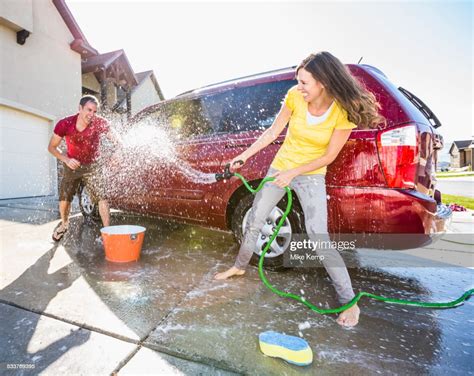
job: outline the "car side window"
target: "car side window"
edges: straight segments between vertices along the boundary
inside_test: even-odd
[[[216,94],[209,94],[193,99],[180,99],[167,102],[145,117],[164,129],[172,139],[181,140],[209,135],[213,133],[236,133],[254,130],[264,130],[271,126],[280,108],[285,95],[290,88],[296,84],[296,80],[286,80],[282,81],[259,84],[247,87],[235,88]]]
[[[220,133],[237,133],[245,131],[258,130],[264,130],[271,126],[281,106],[281,104],[287,91],[296,84],[296,80],[286,80],[283,81],[259,84],[253,86],[233,89],[227,91],[205,99],[207,109],[209,116],[214,124],[216,131]]]
[[[223,114],[226,108],[232,106],[233,90],[229,90],[222,93],[216,94],[210,94],[206,95],[201,98],[202,107],[204,116],[209,120],[213,127],[216,132],[222,132],[219,128]]]
[[[169,130],[177,139],[185,139],[203,136],[213,133],[212,122],[206,117],[202,108],[202,101],[199,99],[191,99],[179,100],[168,103],[166,107],[166,116]]]
[[[162,104],[152,112],[144,116],[142,119],[155,125],[166,131],[167,135],[172,139],[177,141],[195,137],[203,136],[212,133],[213,129],[210,120],[205,117],[201,105],[200,99],[179,99]]]

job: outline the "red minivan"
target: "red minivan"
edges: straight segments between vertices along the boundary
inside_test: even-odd
[[[435,176],[437,153],[443,146],[443,139],[436,130],[441,124],[434,114],[421,100],[404,88],[394,86],[380,70],[368,65],[346,65],[355,77],[375,95],[381,106],[380,112],[387,121],[386,126],[371,130],[355,129],[337,158],[328,168],[326,178],[328,197],[329,232],[336,234],[366,234],[373,240],[373,235],[396,234],[417,234],[415,244],[405,244],[402,249],[425,244],[432,236],[443,232],[452,214],[449,208],[441,204],[440,194],[435,189]],[[131,124],[146,121],[159,127],[172,128],[173,139],[179,160],[196,170],[208,173],[221,172],[229,161],[251,145],[265,129],[271,125],[289,88],[295,85],[295,68],[293,67],[220,83],[189,91],[145,109],[135,116]],[[111,203],[114,208],[232,231],[240,240],[254,198],[237,178],[213,183],[197,182],[171,163],[161,166],[141,166],[134,179],[143,182],[135,193],[128,186],[114,191],[127,193],[111,195]],[[266,264],[280,265],[293,234],[304,233],[304,216],[296,196],[293,210],[267,255]],[[277,140],[248,161],[240,171],[253,185],[257,185],[265,175],[285,136],[284,131]],[[270,215],[255,248],[254,262],[272,233],[271,229],[277,224],[285,204],[283,199]],[[90,216],[97,212],[85,193],[79,198],[83,215]]]

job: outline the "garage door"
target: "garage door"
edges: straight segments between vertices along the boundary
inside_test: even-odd
[[[0,199],[53,195],[55,162],[47,150],[48,143],[51,133],[51,121],[35,115],[0,105]]]

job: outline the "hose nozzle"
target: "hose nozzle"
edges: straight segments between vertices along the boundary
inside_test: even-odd
[[[234,172],[233,174],[230,170],[230,163],[228,163],[225,165],[224,172],[220,173],[216,173],[215,176],[216,181],[219,181],[229,179],[234,176]],[[235,162],[233,163],[243,165],[244,163],[244,162],[240,160]]]
[[[220,180],[230,179],[233,175],[234,174],[230,172],[230,165],[228,162],[225,167],[224,172],[215,174],[216,181],[222,181]]]

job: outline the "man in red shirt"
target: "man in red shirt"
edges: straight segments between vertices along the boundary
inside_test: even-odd
[[[47,150],[64,164],[64,172],[59,191],[59,207],[61,219],[61,223],[55,230],[52,237],[54,241],[59,241],[64,235],[68,228],[71,203],[80,183],[84,183],[91,198],[94,202],[98,202],[99,212],[104,226],[110,226],[110,212],[108,203],[105,198],[105,193],[98,174],[97,161],[100,138],[104,135],[110,135],[108,122],[103,118],[96,115],[99,104],[95,96],[87,95],[81,98],[79,105],[79,112],[75,115],[61,119],[56,125]],[[65,137],[68,152],[64,155],[57,147]]]

